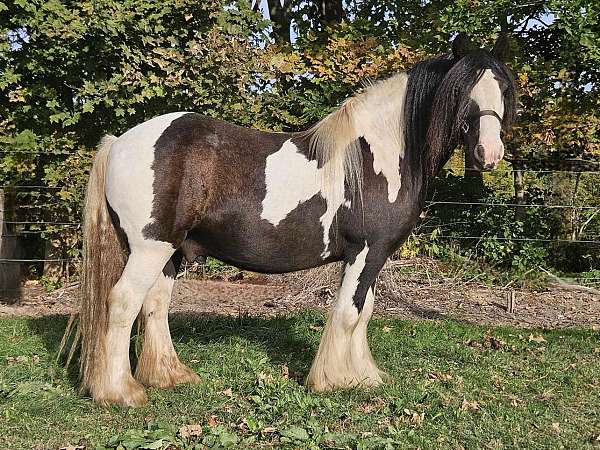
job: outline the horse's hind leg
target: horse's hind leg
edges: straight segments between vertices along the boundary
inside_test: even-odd
[[[104,343],[105,353],[105,358],[96,381],[91,388],[91,394],[96,401],[102,404],[119,404],[125,406],[138,406],[148,402],[143,386],[134,379],[131,373],[129,355],[129,348],[132,325],[140,310],[146,296],[174,251],[173,247],[169,243],[153,241],[142,241],[131,246],[131,252],[121,278],[112,289],[109,296],[109,312],[107,332]]]
[[[135,374],[137,380],[147,386],[163,388],[169,388],[181,383],[197,383],[200,379],[197,374],[180,362],[172,342],[168,322],[168,311],[175,278],[182,257],[178,250],[167,264],[146,297],[142,309],[145,327],[143,348],[139,359]]]

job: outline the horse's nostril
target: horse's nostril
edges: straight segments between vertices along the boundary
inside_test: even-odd
[[[491,170],[495,168],[496,164],[494,163],[490,163],[484,166],[486,167],[483,167],[487,170]]]

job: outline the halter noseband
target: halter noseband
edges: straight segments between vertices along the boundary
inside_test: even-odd
[[[491,116],[496,117],[502,124],[502,119],[497,112],[493,110],[488,109],[486,110],[481,110],[476,113],[469,115],[461,124],[461,130],[465,135],[469,130],[471,125],[475,120],[480,118],[484,116]]]

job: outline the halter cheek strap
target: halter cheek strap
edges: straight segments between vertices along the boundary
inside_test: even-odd
[[[471,125],[475,120],[480,118],[484,116],[491,116],[496,117],[502,124],[502,119],[497,112],[493,110],[488,109],[486,110],[481,110],[476,113],[469,115],[461,124],[461,129],[465,135],[469,130]]]

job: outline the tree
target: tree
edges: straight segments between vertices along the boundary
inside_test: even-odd
[[[101,0],[56,2],[17,0],[8,4],[0,3],[0,33],[4,38],[0,44],[0,185],[46,185],[52,189],[18,190],[16,202],[25,205],[18,209],[20,221],[78,223],[81,202],[93,149],[104,133],[120,134],[133,126],[158,114],[179,110],[193,110],[250,125],[261,125],[259,115],[250,112],[259,110],[256,93],[258,80],[254,74],[266,71],[262,51],[256,44],[266,23],[243,2],[226,9],[223,1],[166,0],[162,2]],[[56,243],[65,257],[77,255],[79,244],[75,227],[30,224],[26,226],[28,233],[42,232],[45,238]]]

